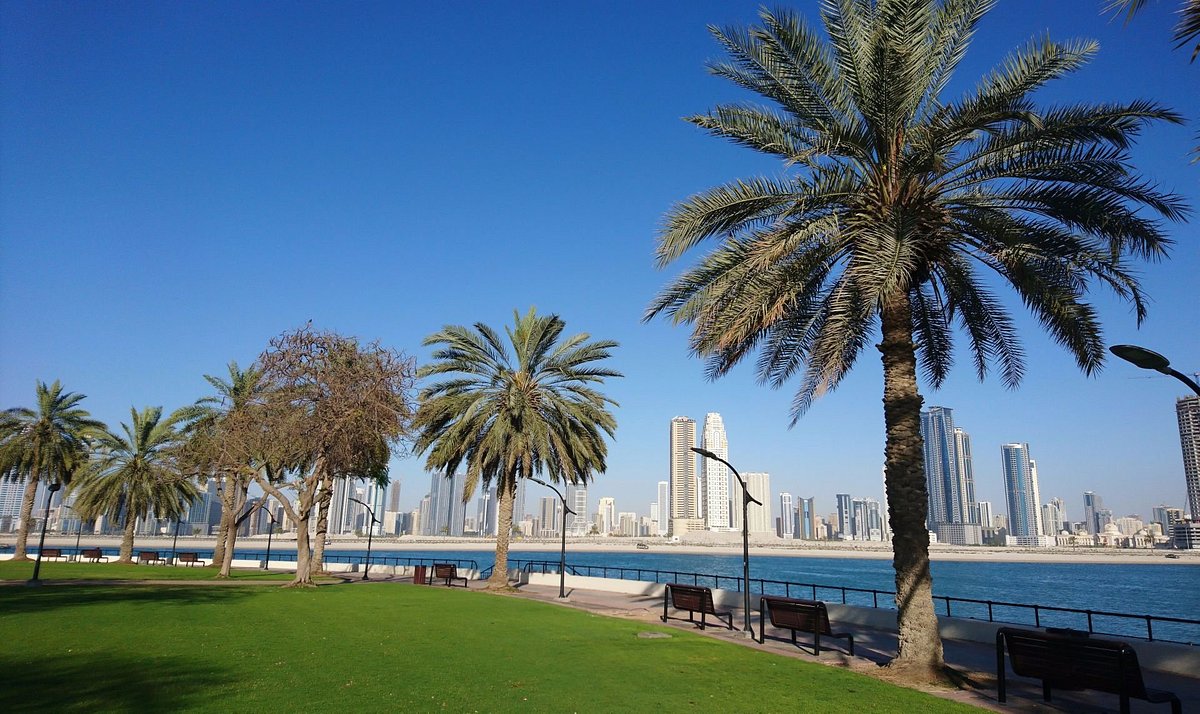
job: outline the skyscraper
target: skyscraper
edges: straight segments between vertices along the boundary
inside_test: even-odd
[[[780,529],[778,535],[783,538],[788,539],[793,539],[796,535],[794,529],[795,525],[793,503],[793,497],[791,493],[780,492]]]
[[[1034,537],[1042,534],[1040,509],[1038,503],[1038,492],[1036,464],[1030,459],[1028,443],[1011,443],[1002,445],[1002,463],[1008,512],[1008,535],[1019,537]]]
[[[670,497],[670,483],[667,481],[658,481],[657,486],[658,501],[659,507],[658,534],[662,536],[667,535],[669,531],[670,511],[671,502]]]
[[[617,513],[615,507],[615,499],[611,497],[603,497],[599,499],[598,508],[598,518],[600,535],[608,535],[614,532],[618,526],[617,517]]]
[[[927,526],[934,531],[937,525],[945,523],[971,523],[970,504],[974,497],[973,467],[970,462],[971,456],[969,434],[953,425],[953,409],[935,406],[921,413],[921,432],[924,443],[925,468],[928,496],[928,507]]]
[[[851,496],[848,494],[836,494],[837,520],[837,533],[840,538],[844,540],[848,540],[852,538],[851,519]]]
[[[771,534],[775,532],[771,505],[769,481],[769,474],[761,472],[752,472],[744,475],[747,483],[747,490],[752,497],[761,502],[762,506],[750,502],[748,512],[749,533]]]
[[[588,514],[587,489],[585,485],[567,485],[565,496],[567,504],[576,515],[567,515],[568,528],[567,535],[578,536],[587,535],[590,524]]]
[[[431,477],[430,494],[430,505],[427,518],[422,519],[427,523],[423,527],[423,534],[431,535],[463,536],[464,526],[466,514],[466,506],[463,500],[466,475],[462,473],[454,474],[451,478],[441,473],[432,473]],[[518,483],[524,483],[521,478]]]
[[[1185,477],[1188,509],[1193,520],[1200,521],[1200,396],[1186,396],[1178,399],[1176,406]]]
[[[695,420],[681,416],[672,418],[670,428],[670,480],[671,492],[670,517],[671,521],[696,519],[700,517],[697,488],[696,454],[690,450],[695,446],[696,434]],[[678,535],[679,531],[672,526],[672,533]]]
[[[814,498],[800,498],[797,505],[797,510],[798,530],[797,537],[806,540],[812,540],[816,538],[815,523],[816,516],[814,508]]]
[[[1100,527],[1097,516],[1099,511],[1103,509],[1102,499],[1091,491],[1085,491],[1083,495],[1084,505],[1084,523],[1087,534],[1094,535],[1100,532]]]
[[[701,457],[698,461],[703,486],[706,526],[709,530],[725,531],[731,527],[730,510],[730,475],[728,467],[719,461]],[[703,432],[703,448],[728,461],[728,445],[724,426],[720,413],[710,412],[705,417]]]

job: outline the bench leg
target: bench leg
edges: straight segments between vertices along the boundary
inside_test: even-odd
[[[819,657],[820,653],[820,632],[816,631],[814,634],[814,651],[815,655]]]
[[[1128,695],[1124,693],[1120,695],[1120,710],[1121,714],[1130,714],[1130,699]]]

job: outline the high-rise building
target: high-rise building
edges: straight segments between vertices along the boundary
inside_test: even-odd
[[[1040,507],[1038,505],[1038,490],[1036,465],[1030,457],[1028,443],[1010,443],[1002,445],[1002,463],[1008,512],[1008,535],[1018,537],[1033,537],[1042,535]]]
[[[466,514],[466,506],[464,500],[465,473],[459,473],[449,477],[441,473],[431,473],[430,502],[428,517],[421,520],[427,524],[423,529],[425,535],[463,536],[464,526]],[[519,479],[518,483],[523,483],[524,479]]]
[[[561,503],[557,497],[546,496],[539,499],[539,506],[537,519],[540,525],[540,537],[555,537],[561,534]]]
[[[795,536],[795,522],[793,502],[793,497],[791,493],[780,492],[780,515],[779,519],[780,527],[778,533],[779,536],[786,539],[793,539]]]
[[[1200,396],[1188,396],[1177,399],[1176,407],[1184,470],[1188,507],[1191,519],[1200,523]]]
[[[568,529],[567,534],[573,536],[586,536],[590,527],[590,521],[588,517],[587,489],[585,484],[567,485],[565,496],[567,504],[571,510],[576,513],[573,515],[567,514]]]
[[[480,536],[489,536],[496,535],[497,513],[496,485],[493,483],[481,489],[481,494],[478,500],[478,510],[476,518],[477,530]]]
[[[527,513],[526,504],[526,479],[517,479],[514,497],[513,512],[513,523],[518,524],[526,520]]]
[[[993,520],[992,503],[988,501],[980,501],[975,504],[975,510],[977,514],[976,521],[983,527],[988,528],[992,527]]]
[[[657,525],[658,531],[658,535],[666,536],[669,531],[671,498],[670,497],[670,483],[667,481],[659,481],[657,484],[657,493],[659,508],[659,516]]]
[[[1168,506],[1164,504],[1153,508],[1151,518],[1152,522],[1159,523],[1165,536],[1170,537],[1171,533],[1171,528],[1176,523],[1183,520],[1183,510],[1180,508]]]
[[[26,483],[26,477],[12,478],[4,475],[0,480],[0,517],[10,517],[14,530],[21,513],[21,507]]]
[[[1042,505],[1042,534],[1049,536],[1056,536],[1061,530],[1062,515],[1054,499],[1050,502]]]
[[[848,494],[835,494],[837,512],[836,513],[836,526],[837,536],[844,540],[848,540],[852,538],[852,534],[851,519],[852,515],[851,508],[851,496]]]
[[[672,418],[670,428],[670,489],[671,493],[670,520],[690,520],[700,518],[699,500],[696,485],[697,480],[696,459],[697,455],[691,450],[696,444],[696,425],[693,419],[683,416]],[[676,530],[672,524],[672,533],[676,533]]]
[[[730,509],[731,501],[729,468],[723,463],[710,458],[699,458],[698,462],[703,490],[704,515],[708,530],[725,531],[731,527]],[[721,415],[715,412],[711,412],[706,415],[702,434],[703,448],[728,461],[728,443]]]
[[[750,533],[769,534],[774,533],[774,526],[771,503],[769,481],[769,474],[761,472],[751,472],[744,475],[750,496],[759,501],[762,505],[750,503],[748,511],[748,529]]]
[[[1098,522],[1097,514],[1103,507],[1101,498],[1091,491],[1085,491],[1083,495],[1084,503],[1084,523],[1088,534],[1095,535],[1099,533],[1101,528]]]
[[[953,409],[935,406],[921,413],[921,432],[924,443],[925,471],[928,495],[928,508],[927,525],[931,531],[940,523],[971,523],[970,505],[974,499],[974,484],[969,434],[953,425]]]
[[[797,518],[798,522],[797,533],[797,537],[806,540],[812,540],[816,538],[816,521],[819,517],[815,514],[814,505],[814,498],[800,498],[797,503]]]
[[[389,502],[388,511],[399,512],[400,510],[401,484],[400,480],[398,480],[391,482],[389,492]]]
[[[599,531],[600,535],[608,535],[614,533],[618,527],[617,514],[615,507],[615,499],[611,497],[601,497],[598,503],[598,517]]]

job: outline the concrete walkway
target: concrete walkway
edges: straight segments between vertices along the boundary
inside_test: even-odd
[[[997,702],[994,646],[946,639],[944,643],[945,661],[962,675],[961,690],[924,689],[934,695],[995,711],[1096,713],[1120,711],[1117,695],[1094,692],[1053,691],[1053,703],[1042,702],[1040,681],[1015,677],[1009,671],[1007,703]],[[738,645],[762,649],[781,655],[842,667],[886,679],[886,671],[880,668],[896,653],[897,639],[893,632],[854,627],[855,657],[847,656],[843,648],[844,640],[824,640],[819,658],[792,645],[786,631],[778,631],[779,639],[772,639],[773,630],[768,629],[766,642],[762,646],[741,632],[711,627],[702,632],[688,622],[671,619],[667,626],[691,631]],[[662,598],[596,590],[568,589],[566,602],[558,600],[558,587],[526,584],[519,586],[514,595],[596,613],[661,625]],[[1144,675],[1148,687],[1171,691],[1181,698],[1184,712],[1200,712],[1200,671],[1194,678],[1151,672]],[[1131,712],[1170,713],[1170,706],[1133,700]],[[741,628],[742,610],[734,609],[734,624]],[[753,628],[758,628],[757,611],[751,611]],[[471,581],[471,588],[485,588],[482,581]]]

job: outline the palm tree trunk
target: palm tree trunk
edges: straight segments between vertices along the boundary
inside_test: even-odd
[[[488,589],[508,589],[508,553],[512,527],[516,485],[516,474],[511,474],[511,480],[506,483],[501,483],[498,489],[498,522],[497,526],[495,560],[492,574],[488,580]]]
[[[133,559],[132,555],[134,542],[134,535],[137,518],[127,509],[122,541],[119,552],[118,563],[132,563]]]
[[[28,481],[23,496],[20,519],[20,523],[17,533],[13,561],[25,561],[30,560],[27,554],[27,542],[30,529],[32,525],[34,505],[39,479],[39,472],[36,463],[28,477]]]
[[[912,337],[911,312],[907,297],[903,295],[883,306],[882,314],[883,342],[879,345],[884,369],[884,406],[886,433],[885,459],[886,469],[885,484],[893,541],[898,633],[898,655],[888,666],[915,680],[930,681],[944,679],[943,651],[932,597],[932,581],[929,563],[929,539],[926,521],[928,504],[920,426],[920,412],[923,401],[918,391],[915,348]]]

